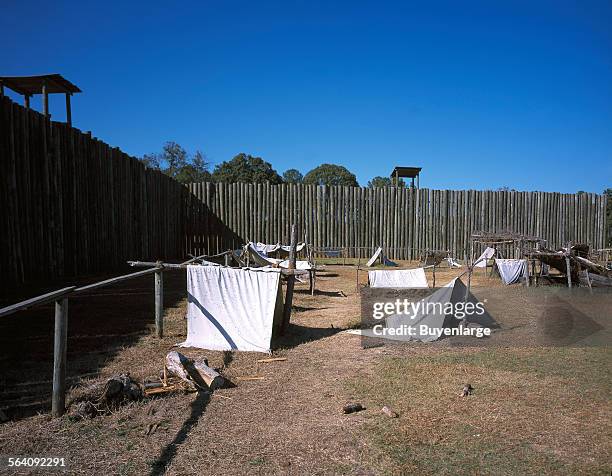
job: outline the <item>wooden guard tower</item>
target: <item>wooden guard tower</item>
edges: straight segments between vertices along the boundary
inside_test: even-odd
[[[419,175],[422,168],[418,167],[412,167],[396,166],[390,176],[393,180],[396,187],[399,183],[399,178],[411,178],[411,188],[415,188],[415,177],[416,179],[416,188],[419,189]]]
[[[30,97],[36,94],[42,94],[43,98],[43,113],[46,117],[50,117],[48,103],[48,94],[54,94],[61,93],[65,94],[66,100],[66,121],[69,126],[72,126],[71,105],[71,94],[83,92],[78,87],[67,80],[59,74],[47,74],[49,75],[10,77],[0,77],[0,96],[4,96],[4,87],[7,87],[19,94],[24,95],[24,107],[30,108]]]

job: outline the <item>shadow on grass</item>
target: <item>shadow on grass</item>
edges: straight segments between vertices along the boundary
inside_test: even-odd
[[[293,305],[292,307],[292,311],[298,313],[314,310],[322,310],[329,309],[329,307],[315,307],[301,306]]]
[[[275,341],[275,348],[291,348],[309,342],[332,336],[343,330],[343,329],[329,327],[325,328],[307,327],[294,324],[290,324],[284,336],[279,336]]]
[[[124,348],[135,345],[144,336],[150,335],[154,328],[154,281],[152,276],[144,276],[83,294],[69,296],[67,351],[67,386],[78,384],[83,378],[95,378],[104,367]],[[53,304],[46,304],[19,312],[2,319],[0,323],[0,348],[4,349],[0,363],[0,407],[11,420],[17,420],[50,410],[52,381],[54,311]],[[164,272],[164,306],[167,310],[177,305],[185,296],[185,271]],[[51,284],[46,288],[24,287],[20,294],[8,298],[1,304],[13,302],[70,284],[89,284],[109,277],[107,274]],[[134,271],[131,267],[126,272]]]
[[[341,276],[337,273],[333,272],[320,271],[317,271],[317,277],[330,278]]]
[[[196,426],[199,419],[201,417],[210,401],[211,393],[207,392],[200,392],[192,403],[190,415],[174,438],[162,451],[158,459],[152,464],[151,476],[157,476],[165,474],[167,468],[174,458],[180,445],[185,442],[191,430]]]
[[[340,292],[342,291],[326,291],[315,289],[314,296],[318,296],[339,297],[347,297]],[[295,289],[293,294],[304,294],[309,295],[311,294],[309,290],[307,289]]]

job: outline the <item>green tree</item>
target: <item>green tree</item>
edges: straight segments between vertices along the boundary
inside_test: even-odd
[[[329,185],[359,186],[356,177],[356,176],[347,169],[345,167],[333,164],[323,164],[308,172],[304,177],[304,184]]]
[[[261,157],[254,157],[244,153],[240,153],[231,160],[217,165],[213,172],[212,177],[215,182],[226,182],[233,183],[237,182],[252,183],[260,183],[269,182],[273,184],[278,184],[282,183],[282,179],[278,173],[272,167],[270,163],[266,162]]]
[[[190,162],[182,166],[176,174],[175,179],[182,183],[196,183],[210,181],[213,179],[208,169],[209,165],[203,153],[198,150],[195,153]]]
[[[386,187],[390,187],[395,185],[394,180],[388,177],[377,176],[373,178],[368,182],[368,188]],[[406,187],[407,185],[404,180],[400,178],[399,181],[399,187]]]
[[[161,153],[145,154],[141,160],[147,167],[160,170],[171,177],[182,183],[200,182],[210,180],[211,176],[208,170],[209,164],[206,160],[205,155],[201,152],[197,150],[191,158],[183,147],[174,142],[170,141],[165,143]]]
[[[145,154],[140,160],[143,162],[146,167],[159,170],[160,169],[160,165],[159,158],[157,154]]]
[[[294,184],[303,182],[303,175],[296,169],[289,169],[283,173],[283,180],[285,183],[289,183]]]

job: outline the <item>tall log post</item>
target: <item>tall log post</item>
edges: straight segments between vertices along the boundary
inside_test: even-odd
[[[433,271],[433,288],[437,287],[436,286],[436,259],[434,256]]]
[[[158,338],[163,338],[163,271],[161,268],[155,272],[154,281],[155,279],[155,318],[156,334]]]
[[[53,388],[52,389],[52,417],[59,417],[63,415],[65,411],[66,375],[67,326],[68,316],[68,298],[63,298],[55,302],[55,317],[54,340]]]
[[[43,113],[46,118],[50,117],[49,116],[48,97],[48,90],[46,80],[43,84],[42,89],[43,109]]]
[[[66,109],[66,121],[67,125],[71,127],[72,125],[71,104],[71,94],[73,93],[65,93]]]
[[[283,316],[283,322],[281,328],[281,334],[283,336],[289,324],[291,313],[293,293],[295,282],[295,276],[292,274],[288,276],[286,294]],[[297,239],[295,225],[291,224],[291,238],[289,256],[289,262],[288,269],[295,270],[296,264],[296,255]]]

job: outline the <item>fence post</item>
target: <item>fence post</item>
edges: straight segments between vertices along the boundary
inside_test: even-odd
[[[567,273],[567,280],[568,288],[572,288],[571,268],[570,258],[569,255],[566,255],[565,257]]]
[[[163,269],[160,267],[158,271],[155,272],[155,316],[156,334],[158,338],[163,338]]]
[[[53,379],[52,402],[52,417],[59,417],[63,415],[65,410],[66,362],[67,338],[68,302],[68,298],[63,298],[55,302],[55,317],[54,340],[54,356]]]
[[[281,335],[284,335],[289,323],[291,314],[292,302],[295,280],[295,275],[292,274],[287,276],[287,281],[286,296],[284,305],[283,320],[281,328]],[[295,225],[291,224],[291,234],[288,270],[295,270],[296,266],[296,249],[297,241]]]

